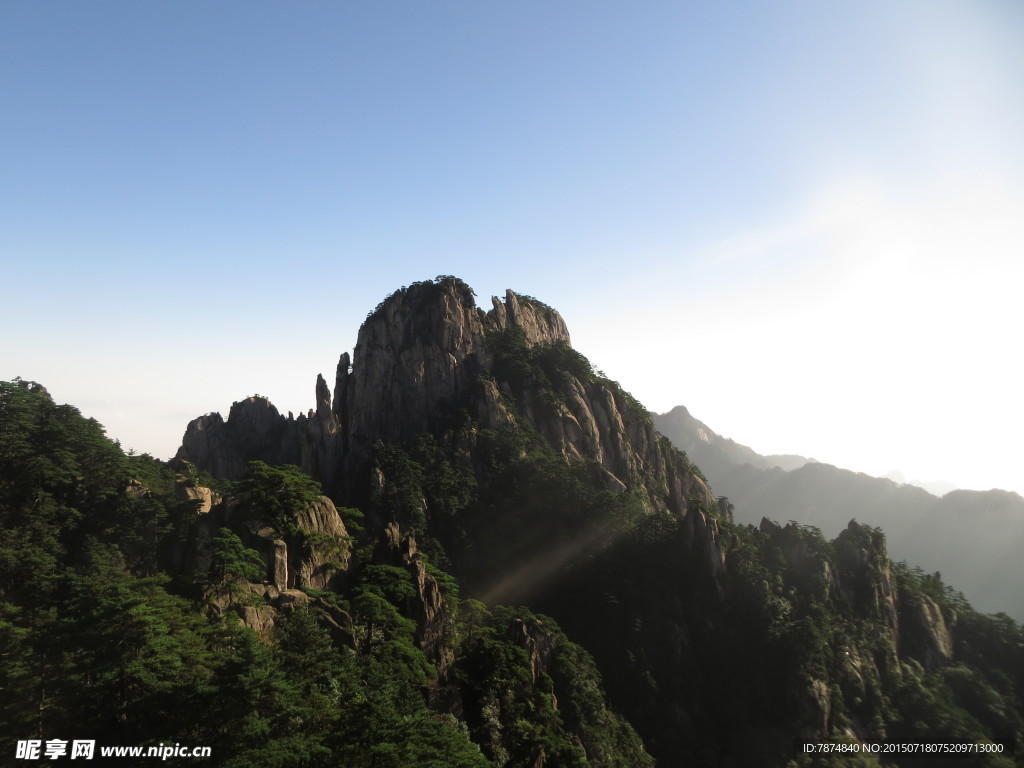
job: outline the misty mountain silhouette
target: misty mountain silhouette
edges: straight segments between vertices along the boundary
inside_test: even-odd
[[[938,497],[919,487],[840,468],[799,456],[764,456],[717,433],[691,415],[683,405],[653,417],[657,428],[700,467],[717,495],[726,496],[734,506],[735,521],[756,525],[763,517],[784,522],[790,520],[820,528],[826,537],[833,536],[852,519],[885,530],[890,556],[931,571],[941,571],[943,578],[964,593],[976,609],[989,612],[1004,611],[1019,620],[1024,619],[1024,571],[1018,562],[1024,541],[1024,499],[1017,493],[996,489],[985,491],[955,490]]]

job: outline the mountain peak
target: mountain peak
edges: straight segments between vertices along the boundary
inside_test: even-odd
[[[568,461],[593,460],[603,470],[602,480],[613,493],[638,490],[650,509],[684,515],[692,499],[713,507],[715,501],[704,481],[690,470],[688,461],[663,445],[645,409],[615,383],[598,376],[588,361],[573,350],[566,322],[556,310],[535,298],[506,289],[503,301],[493,296],[489,312],[477,307],[474,290],[455,276],[443,276],[402,287],[388,296],[368,315],[359,332],[351,361],[346,353],[339,358],[333,401],[323,376],[316,377],[315,409],[291,422],[266,403],[234,407],[227,421],[208,416],[191,422],[178,455],[201,465],[210,460],[224,476],[238,477],[250,458],[298,465],[322,482],[328,491],[338,491],[342,478],[360,476],[372,463],[374,446],[382,444],[408,445],[424,434],[445,441],[454,426],[468,419],[479,429],[511,429],[524,426],[535,432]]]
[[[563,342],[571,345],[570,335],[563,319],[558,312],[546,304],[530,296],[521,296],[508,289],[505,294],[504,304],[496,297],[492,297],[492,310],[487,314],[487,318],[496,328],[503,329],[511,327],[522,328],[527,344],[534,344]]]

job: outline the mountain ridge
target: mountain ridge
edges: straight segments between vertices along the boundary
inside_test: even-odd
[[[996,489],[981,491],[954,489],[940,497],[920,487],[812,461],[789,469],[714,432],[710,427],[691,416],[686,407],[678,406],[667,413],[653,416],[656,425],[680,448],[687,451],[703,469],[717,491],[731,501],[737,521],[756,525],[761,518],[792,519],[821,528],[827,535],[835,535],[853,515],[870,525],[885,529],[892,557],[941,571],[979,607],[992,612],[1005,610],[1019,620],[1024,619],[1024,575],[1012,563],[1012,555],[1019,542],[1024,542],[1024,498],[1015,492]]]

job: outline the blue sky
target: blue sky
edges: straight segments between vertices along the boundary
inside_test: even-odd
[[[400,285],[442,274],[459,274],[486,300],[508,288],[537,296],[564,313],[578,349],[658,412],[682,403],[714,429],[764,452],[796,452],[878,475],[897,467],[910,477],[1024,491],[1018,436],[1024,429],[1020,344],[1024,249],[1024,7],[1012,2],[917,0],[899,3],[467,2],[94,2],[0,4],[0,257],[7,330],[0,339],[0,376],[32,378],[102,422],[125,445],[163,457],[173,454],[188,420],[257,391],[286,411],[310,408],[316,372],[330,374],[369,309]]]

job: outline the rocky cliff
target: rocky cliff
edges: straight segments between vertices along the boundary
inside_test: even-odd
[[[419,434],[439,430],[454,408],[473,402],[485,427],[510,423],[496,391],[480,378],[493,359],[487,344],[488,331],[519,329],[528,345],[569,341],[569,334],[558,312],[507,290],[504,303],[492,297],[492,309],[486,313],[477,307],[472,292],[458,280],[414,284],[391,295],[370,314],[359,332],[352,362],[347,352],[339,356],[333,398],[322,375],[318,375],[315,387],[316,408],[297,418],[282,416],[268,400],[255,396],[233,403],[227,421],[215,412],[189,422],[178,455],[216,476],[235,479],[245,474],[245,462],[252,459],[295,464],[321,479],[333,478],[359,448],[378,442],[404,443]]]
[[[209,571],[214,554],[210,543],[225,527],[240,534],[244,544],[259,553],[264,563],[263,581],[280,591],[305,588],[322,589],[338,586],[351,561],[351,539],[333,502],[325,495],[297,510],[293,518],[296,527],[284,533],[262,519],[246,514],[236,500],[220,498],[207,488],[178,483],[183,496],[202,501],[212,497],[217,503],[204,503],[198,508],[199,516],[189,528],[187,538],[165,540],[162,554],[165,565],[170,572],[183,575]]]
[[[218,478],[237,479],[245,473],[246,462],[257,459],[272,464],[295,464],[323,483],[326,492],[340,502],[365,504],[374,483],[374,445],[409,445],[420,435],[432,435],[446,446],[465,451],[473,447],[475,430],[513,429],[520,425],[536,431],[569,462],[596,460],[603,471],[603,483],[612,493],[640,493],[648,510],[683,516],[690,509],[714,507],[714,496],[686,459],[660,437],[643,408],[614,383],[596,376],[583,358],[571,349],[569,331],[558,312],[538,301],[506,290],[504,302],[493,296],[488,312],[476,306],[473,292],[457,278],[445,278],[406,287],[389,296],[368,317],[359,332],[351,365],[347,354],[341,354],[332,397],[322,376],[317,377],[314,394],[317,407],[296,418],[282,416],[268,400],[254,396],[234,403],[226,420],[214,412],[189,423],[178,455]],[[701,521],[693,530],[715,532]],[[454,427],[472,425],[460,436]]]

